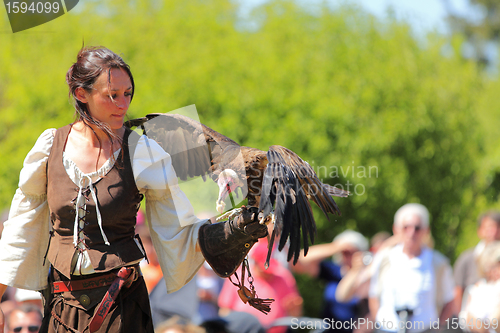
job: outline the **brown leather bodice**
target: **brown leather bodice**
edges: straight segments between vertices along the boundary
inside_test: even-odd
[[[93,185],[102,219],[103,230],[109,241],[110,245],[105,244],[98,224],[95,203],[88,188],[83,191],[86,198],[86,210],[85,225],[83,231],[85,235],[84,240],[94,270],[99,273],[111,270],[142,258],[143,254],[134,239],[137,212],[142,196],[136,186],[132,170],[128,143],[131,130],[127,129],[124,138],[121,153],[112,169],[103,177]],[[69,278],[71,274],[71,263],[74,252],[78,251],[73,243],[73,233],[76,210],[75,203],[80,187],[72,181],[67,174],[63,164],[63,153],[67,138],[72,126],[68,125],[57,130],[47,164],[47,196],[53,230],[47,256],[52,265],[60,272]]]

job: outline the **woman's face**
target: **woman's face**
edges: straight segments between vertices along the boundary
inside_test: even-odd
[[[87,104],[90,114],[93,118],[109,125],[113,131],[121,128],[131,100],[132,92],[132,84],[129,75],[122,69],[113,68],[111,71],[111,77],[109,81],[108,71],[103,72],[95,81],[92,91],[88,92],[81,88],[77,92],[77,96],[80,101]]]

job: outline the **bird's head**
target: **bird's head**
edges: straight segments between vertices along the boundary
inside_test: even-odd
[[[224,213],[225,204],[224,200],[227,198],[230,193],[236,192],[237,189],[245,186],[238,176],[236,172],[230,169],[224,169],[220,174],[217,180],[217,182],[219,189],[219,196],[216,203],[216,208],[219,213]]]

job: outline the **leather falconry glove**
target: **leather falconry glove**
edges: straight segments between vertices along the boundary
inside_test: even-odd
[[[258,209],[254,207],[247,208],[242,206],[242,212],[237,216],[234,219],[214,224],[206,224],[200,227],[199,232],[199,241],[200,247],[205,258],[218,276],[225,278],[229,278],[234,285],[239,288],[238,293],[242,301],[262,312],[266,315],[270,310],[270,305],[273,299],[262,299],[257,296],[254,286],[248,263],[245,258],[253,245],[261,238],[268,236],[267,225],[259,223],[258,214]],[[241,281],[236,272],[242,261]],[[250,289],[244,286],[246,275],[250,285]],[[238,283],[236,283],[231,280],[233,273]]]
[[[226,221],[213,224],[206,224],[200,227],[199,232],[199,242],[201,250],[206,260],[213,269],[215,273],[221,277],[226,278],[234,274],[237,269],[244,259],[253,245],[261,238],[266,237],[268,233],[267,226],[259,223],[258,216],[258,209],[254,207],[247,208],[242,206],[242,212],[233,219]]]

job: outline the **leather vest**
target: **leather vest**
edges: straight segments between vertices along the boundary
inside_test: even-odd
[[[84,240],[92,265],[96,273],[102,273],[141,259],[145,256],[134,239],[135,234],[136,216],[142,196],[137,188],[133,174],[128,143],[131,130],[126,129],[121,151],[112,169],[103,177],[93,185],[102,219],[103,230],[109,241],[110,245],[105,244],[98,224],[95,204],[89,189],[83,189],[86,199],[86,210],[85,225],[83,231],[85,235]],[[53,230],[48,249],[47,258],[54,267],[66,277],[70,279],[71,271],[71,263],[74,253],[78,250],[73,243],[73,234],[76,210],[75,203],[78,194],[79,188],[68,176],[63,164],[63,151],[72,125],[68,125],[57,130],[47,164],[47,197]]]

